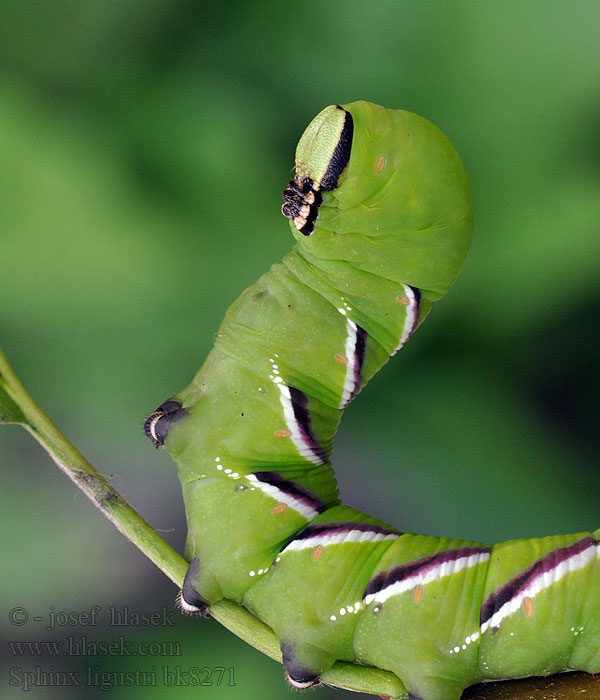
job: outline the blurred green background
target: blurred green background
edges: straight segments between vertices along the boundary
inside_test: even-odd
[[[357,2],[193,2],[189,0],[55,0],[51,2],[0,2],[0,343],[27,387],[73,442],[114,485],[181,552],[186,532],[176,472],[165,452],[155,452],[140,430],[144,417],[164,399],[187,384],[208,350],[226,306],[291,246],[292,238],[279,210],[297,139],[310,119],[327,104],[363,99],[423,114],[445,131],[461,154],[471,178],[476,226],[472,251],[457,284],[412,341],[347,410],[334,456],[344,500],[406,529],[492,541],[597,528],[600,524],[597,348],[600,340],[600,14],[597,2]],[[35,668],[98,673],[144,670],[156,674],[156,687],[33,688],[27,698],[290,698],[280,668],[212,622],[193,620],[172,613],[175,587],[104,520],[23,431],[13,426],[0,430],[2,539],[2,697],[22,697],[21,672]],[[78,641],[178,642],[181,656],[107,654],[19,656],[5,641]],[[235,685],[173,686],[162,671],[235,666]],[[109,614],[125,606],[137,612],[167,611],[174,625],[110,627]],[[50,612],[82,612],[99,605],[98,626],[67,625],[47,631]],[[27,625],[10,626],[7,612],[18,605],[30,612]],[[314,699],[347,697],[328,688],[313,692]]]

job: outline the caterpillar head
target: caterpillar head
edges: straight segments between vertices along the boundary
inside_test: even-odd
[[[297,146],[295,164],[295,177],[288,183],[288,187],[283,194],[285,202],[282,208],[282,213],[291,220],[295,229],[305,236],[313,234],[314,226],[322,200],[321,192],[337,189],[340,178],[347,167],[351,152],[354,128],[352,115],[338,105],[331,105],[322,110],[311,122],[302,136]]]
[[[313,119],[300,139],[296,152],[295,176],[284,193],[283,214],[291,220],[291,228],[303,252],[319,264],[328,261],[349,263],[359,268],[420,289],[431,300],[438,299],[448,290],[461,268],[469,248],[472,228],[468,179],[458,155],[446,137],[430,122],[410,112],[387,109],[361,100],[350,104],[328,106]]]

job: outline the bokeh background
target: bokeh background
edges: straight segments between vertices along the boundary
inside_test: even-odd
[[[279,210],[297,139],[310,119],[327,104],[363,99],[423,114],[445,131],[460,152],[471,178],[476,226],[472,250],[459,281],[412,341],[347,410],[334,455],[344,500],[409,530],[492,541],[597,528],[600,524],[598,329],[600,320],[600,14],[597,2],[505,0],[501,3],[419,1],[194,2],[190,0],[0,1],[0,342],[27,387],[68,436],[132,504],[181,551],[186,531],[176,471],[164,451],[155,452],[141,431],[143,419],[162,400],[187,384],[205,356],[227,305],[291,246],[292,238]],[[155,672],[156,687],[32,688],[27,698],[291,698],[279,667],[212,622],[194,620],[172,613],[176,588],[104,519],[23,431],[13,426],[0,430],[2,566],[2,697],[23,697],[21,671],[78,671],[84,684],[88,673]],[[20,656],[4,642],[82,640],[89,642],[177,642],[181,656],[105,654]],[[235,667],[234,685],[174,686],[163,679],[163,669]],[[109,627],[110,609],[141,612],[166,610],[171,624]],[[97,626],[67,625],[47,631],[50,612],[82,612],[101,606]],[[10,626],[7,612],[18,605],[30,612],[27,625]],[[317,700],[347,696],[324,687],[310,695]]]

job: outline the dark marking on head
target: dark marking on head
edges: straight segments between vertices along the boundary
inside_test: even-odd
[[[198,576],[200,569],[200,562],[198,557],[193,559],[188,568],[185,576],[181,593],[180,600],[183,611],[189,614],[198,614],[206,618],[210,617],[208,604],[199,594],[195,588],[193,582]]]
[[[341,133],[340,138],[329,163],[325,174],[320,183],[320,189],[327,191],[333,190],[337,188],[339,179],[348,164],[350,158],[354,128],[353,119],[350,113],[345,110],[345,119],[344,126]],[[343,108],[338,105],[339,110]]]
[[[299,689],[306,689],[319,683],[318,676],[295,661],[294,657],[294,653],[292,645],[286,642],[281,642],[282,659],[288,680],[293,687]]]
[[[187,410],[183,408],[180,402],[174,399],[168,399],[155,410],[146,420],[144,424],[144,431],[146,435],[153,443],[156,448],[163,446],[172,424],[187,414]]]

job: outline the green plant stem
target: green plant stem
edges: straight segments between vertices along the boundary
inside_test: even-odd
[[[88,497],[101,512],[175,583],[181,583],[186,570],[187,564],[118,493],[104,478],[66,438],[35,402],[13,371],[1,349],[0,351],[0,385],[20,410],[23,419],[14,422],[20,422],[44,448],[59,467]]]
[[[18,423],[24,426],[44,448],[59,467],[88,497],[101,512],[141,551],[177,585],[181,587],[188,564],[119,494],[68,440],[35,402],[14,372],[0,348],[0,423]],[[240,606],[230,601],[225,600],[210,606],[211,616],[245,641],[270,657],[281,662],[281,653],[277,639],[271,629]],[[322,675],[322,682],[346,689],[398,698],[406,698],[406,690],[394,674],[374,668],[358,666],[338,661],[334,667]]]

